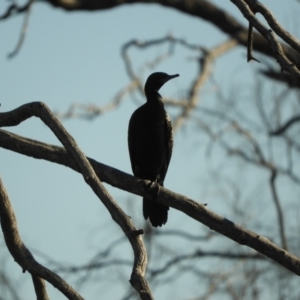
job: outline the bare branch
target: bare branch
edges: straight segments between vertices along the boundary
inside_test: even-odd
[[[174,1],[170,0],[155,0],[150,3],[157,3],[167,7],[172,8],[192,16],[201,18],[213,24],[225,33],[232,37],[237,39],[241,45],[247,46],[248,29],[246,28],[231,15],[227,13],[213,3],[206,0],[196,1],[191,1],[187,2],[183,0]],[[47,2],[55,7],[59,7],[71,12],[72,11],[99,11],[113,8],[124,4],[143,3],[149,3],[149,1],[133,0],[127,1],[129,0],[110,0],[100,1],[94,0],[86,1],[72,0],[74,1],[56,0],[46,0],[43,2]],[[255,46],[254,44],[255,50],[259,51],[271,57],[272,53],[265,40],[258,34],[254,34]],[[287,47],[283,45],[284,49],[289,58],[299,56]]]
[[[2,15],[0,15],[0,21],[8,18],[13,14],[18,14],[22,13],[27,12],[27,11],[31,5],[32,1],[33,0],[30,0],[22,6],[19,6],[15,3],[11,4],[7,9],[5,13]]]
[[[29,18],[31,13],[31,9],[35,0],[29,0],[29,1],[26,8],[26,12],[20,35],[19,40],[15,48],[12,52],[8,54],[8,58],[12,58],[16,55],[17,55],[23,44],[25,39],[29,23]]]
[[[270,132],[270,135],[274,135],[274,136],[283,134],[291,125],[295,124],[295,123],[300,121],[300,116],[297,116],[293,117],[287,121],[286,122],[286,123],[275,130]]]
[[[265,70],[259,70],[259,74],[260,73],[269,78],[273,80],[277,81],[281,83],[285,83],[289,88],[299,88],[299,83],[297,79],[296,79],[289,75],[291,74],[279,72],[274,69],[270,68],[269,68]]]
[[[252,11],[256,13],[257,12],[261,13],[270,26],[279,37],[280,37],[288,44],[293,48],[300,53],[300,41],[293,36],[280,25],[269,9],[260,2],[256,0],[245,0],[250,7],[251,7]]]
[[[39,117],[53,132],[65,147],[72,157],[85,180],[109,211],[114,221],[120,226],[130,242],[134,252],[134,263],[130,281],[132,285],[140,295],[141,299],[153,299],[150,289],[147,282],[144,278],[147,264],[147,253],[141,237],[142,231],[136,229],[129,217],[121,209],[107,191],[104,186],[100,181],[86,157],[77,146],[75,141],[68,133],[58,120],[45,104],[40,102],[33,102],[35,103],[26,104],[8,113],[0,113],[0,126],[14,126],[33,116]]]
[[[184,196],[177,194],[160,186],[160,192],[156,201],[172,207],[181,211],[210,228],[224,235],[240,244],[245,245],[252,248],[277,262],[295,274],[300,275],[300,259],[293,255],[256,233],[246,229],[220,216],[209,210],[203,205]],[[78,167],[75,163],[70,155],[63,148],[46,144],[28,139],[0,130],[0,146],[7,149],[36,158],[43,159],[62,164],[78,171]],[[101,180],[121,189],[137,195],[144,196],[148,193],[147,186],[148,181],[143,181],[118,170],[99,163],[91,159],[89,159],[96,173]],[[0,126],[3,126],[2,116],[4,113],[0,115]],[[5,122],[9,122],[8,113],[7,113]]]
[[[119,105],[126,95],[131,94],[137,90],[143,98],[144,96],[144,92],[142,83],[140,79],[141,75],[145,69],[153,68],[163,60],[174,54],[175,50],[175,45],[180,45],[186,49],[199,52],[196,54],[203,57],[197,61],[199,61],[199,74],[195,81],[192,85],[189,92],[189,100],[183,99],[182,100],[164,99],[164,102],[169,105],[182,108],[182,112],[176,119],[173,125],[173,129],[176,130],[197,106],[199,97],[199,90],[205,83],[209,77],[211,72],[211,66],[215,59],[233,48],[238,44],[236,40],[229,40],[215,47],[211,50],[208,50],[202,46],[189,43],[182,39],[168,35],[161,38],[143,41],[134,39],[129,41],[122,46],[121,52],[127,73],[131,81],[127,86],[120,91],[110,103],[102,107],[96,105],[72,104],[67,112],[63,113],[55,113],[60,119],[64,119],[76,117],[90,120],[99,115],[116,108]],[[168,48],[167,52],[157,57],[150,62],[146,62],[139,72],[134,70],[131,58],[129,54],[130,49],[134,47],[143,50],[153,46],[161,45],[162,44],[167,44]]]
[[[193,235],[187,232],[180,230],[166,230],[162,231],[155,231],[154,234],[156,236],[162,236],[164,237],[175,236],[183,238],[187,240],[196,242],[203,241],[207,241],[213,237],[213,232],[208,232],[208,234],[203,236],[201,235],[202,236]]]
[[[63,293],[68,299],[81,300],[83,299],[73,288],[60,277],[38,263],[22,241],[18,231],[16,218],[7,193],[0,177],[0,214],[1,224],[6,244],[11,254],[15,260],[22,268],[24,273],[26,271],[31,272],[37,294],[37,295],[41,295],[39,299],[48,299],[44,285],[38,277],[43,278],[49,282]]]
[[[251,62],[249,61],[253,60],[260,63],[260,61],[253,57],[252,53],[253,47],[253,27],[251,23],[249,21],[248,34],[248,38],[247,55],[247,62]]]
[[[211,73],[211,66],[215,59],[238,45],[236,40],[229,40],[215,47],[210,50],[206,50],[203,55],[203,56],[199,61],[200,66],[198,75],[191,87],[187,103],[187,106],[183,107],[183,111],[175,120],[173,126],[174,130],[178,129],[184,120],[188,118],[193,110],[197,107],[199,100],[199,93],[200,89],[205,83],[208,79]]]
[[[272,171],[270,180],[270,184],[273,198],[275,205],[278,219],[280,236],[281,240],[281,244],[284,249],[288,250],[288,246],[285,232],[285,228],[284,217],[282,209],[277,192],[275,182],[277,176],[277,172],[276,171]]]
[[[277,39],[274,33],[270,30],[265,27],[255,16],[255,15],[244,1],[245,0],[229,0],[232,2],[238,7],[248,21],[264,36],[269,43],[273,51],[274,56],[280,65],[282,69],[288,72],[293,77],[299,80],[300,76],[300,72],[296,66],[288,59],[284,53],[283,49]]]
[[[46,289],[45,281],[39,277],[32,275],[32,280],[34,285],[36,296],[37,294],[37,300],[48,300],[50,299],[47,294]]]
[[[87,105],[78,103],[71,104],[69,108],[66,112],[62,113],[58,112],[54,114],[61,120],[72,118],[82,118],[87,120],[91,120],[98,116],[115,109],[119,106],[126,95],[130,94],[135,91],[138,85],[137,81],[132,81],[125,87],[119,91],[112,101],[102,107],[100,107],[94,104]]]
[[[174,258],[168,261],[165,265],[158,269],[152,269],[154,270],[149,269],[148,271],[152,277],[154,277],[162,273],[163,273],[167,272],[170,268],[179,263],[186,260],[189,260],[201,257],[209,257],[216,258],[214,257],[222,258],[239,260],[246,259],[265,260],[265,257],[259,254],[239,254],[225,252],[213,251],[207,251],[197,250],[193,253],[180,255],[178,255]]]
[[[218,140],[220,145],[230,156],[234,155],[241,158],[246,162],[250,163],[259,167],[265,168],[271,172],[275,170],[278,174],[281,174],[290,178],[294,183],[300,184],[300,177],[292,171],[290,167],[285,168],[280,166],[276,166],[276,165],[272,160],[268,160],[264,155],[262,150],[259,144],[249,132],[245,130],[233,119],[221,112],[216,111],[201,107],[200,111],[204,113],[225,121],[229,123],[225,128],[216,133],[212,131],[210,127],[202,121],[197,120],[197,122],[205,131],[212,139],[213,143]],[[241,148],[236,146],[232,147],[226,141],[222,140],[222,138],[228,130],[228,128],[236,130],[240,135],[242,137],[246,139],[251,145],[253,150],[250,156],[248,152]],[[262,115],[263,119],[266,118],[262,110],[261,103],[259,109]],[[293,143],[290,140],[289,143]],[[296,147],[298,145],[292,145]]]

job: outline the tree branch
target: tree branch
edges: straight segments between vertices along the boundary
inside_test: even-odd
[[[37,297],[37,300],[50,300],[50,299],[47,294],[46,289],[45,281],[39,277],[34,275],[30,275],[32,276],[32,280],[34,285],[35,292]]]
[[[278,219],[279,227],[279,231],[281,240],[281,244],[284,249],[288,250],[288,246],[286,236],[285,234],[284,217],[281,205],[279,200],[277,191],[276,187],[275,182],[277,175],[276,169],[271,172],[270,185],[272,194],[274,202],[276,209]]]
[[[272,49],[274,56],[280,65],[282,70],[286,71],[293,77],[299,81],[300,76],[300,72],[293,62],[293,63],[287,58],[281,45],[278,41],[274,33],[263,25],[256,17],[252,10],[250,8],[245,2],[244,0],[229,0],[233,3],[238,7],[244,16],[261,34],[269,43]]]
[[[12,58],[17,55],[21,48],[24,42],[29,23],[29,18],[31,13],[31,9],[33,4],[35,0],[29,0],[28,4],[27,2],[26,12],[23,23],[21,31],[18,42],[15,48],[12,52],[8,54],[8,58]]]
[[[299,53],[300,53],[300,43],[298,39],[293,36],[281,26],[272,13],[269,9],[260,2],[256,0],[245,0],[253,12],[257,12],[261,13],[270,26],[278,36],[282,38],[285,42],[293,48]]]
[[[240,45],[247,47],[248,45],[248,29],[244,25],[237,21],[234,17],[212,3],[206,0],[196,1],[197,0],[188,1],[180,0],[176,1],[168,0],[155,0],[151,1],[147,0],[104,0],[100,1],[96,0],[85,1],[75,0],[70,1],[62,0],[44,0],[43,2],[49,3],[51,5],[69,11],[93,11],[111,9],[126,4],[142,3],[153,4],[160,4],[166,7],[175,9],[188,15],[200,18],[213,24],[221,31],[233,38],[237,40]],[[273,57],[274,53],[270,46],[270,42],[274,50],[274,36],[269,32],[265,32],[265,36],[268,36],[268,41],[258,33],[253,33],[253,38],[254,42],[253,46],[255,50],[265,55]],[[286,32],[280,26],[280,31],[276,29],[278,27],[276,22],[270,16],[270,11],[267,15],[265,8],[261,6],[256,9],[264,15],[267,20],[273,26],[273,30],[280,36],[287,40],[294,48],[298,49],[296,39]],[[300,55],[292,48],[282,43],[278,44],[283,52],[290,61],[300,68]],[[13,12],[24,12],[28,7],[28,3],[25,7],[19,8],[13,5],[8,8],[7,12],[0,16],[0,20],[8,18]],[[248,8],[249,14],[252,13],[250,9],[243,0],[230,0],[237,6],[239,5]],[[297,75],[295,68],[289,67],[293,74]],[[246,2],[252,5],[258,2],[256,1],[253,0]]]
[[[173,266],[178,264],[183,261],[203,257],[221,258],[237,260],[249,259],[260,260],[265,260],[265,257],[259,254],[246,254],[232,253],[216,251],[208,251],[196,250],[195,252],[188,254],[177,255],[176,257],[171,259],[165,263],[165,265],[160,268],[154,269],[150,269],[148,270],[152,278],[162,273],[164,273],[168,271]]]
[[[182,122],[189,117],[192,111],[197,107],[199,100],[199,93],[200,89],[205,83],[208,79],[211,73],[211,66],[214,61],[217,57],[222,55],[233,48],[237,46],[236,40],[232,39],[218,45],[209,50],[204,51],[203,57],[199,59],[199,72],[197,77],[193,83],[190,90],[189,98],[186,105],[180,115],[175,119],[174,124],[174,130],[178,129]]]
[[[48,300],[48,297],[45,290],[45,286],[43,282],[40,278],[42,278],[46,280],[63,293],[68,299],[83,300],[83,298],[66,282],[59,276],[41,265],[36,261],[31,253],[23,243],[19,234],[17,224],[16,218],[7,193],[0,177],[0,213],[1,225],[7,247],[16,262],[20,265],[24,272],[26,271],[31,272],[38,299]]]
[[[142,232],[135,227],[130,219],[117,204],[107,191],[104,186],[100,181],[86,157],[78,147],[75,141],[68,133],[59,121],[44,103],[40,102],[34,102],[32,103],[26,104],[10,112],[4,113],[0,113],[0,127],[5,126],[14,126],[33,116],[39,117],[53,132],[70,154],[87,184],[88,184],[106,207],[110,213],[114,221],[120,226],[130,242],[134,253],[134,263],[130,281],[131,285],[136,289],[142,299],[148,300],[153,298],[152,294],[147,282],[144,277],[147,264],[147,253],[141,237]]]
[[[0,21],[8,18],[13,14],[15,14],[26,13],[30,6],[31,6],[32,2],[32,0],[30,0],[22,6],[18,6],[15,2],[8,7],[5,13],[2,14],[4,15],[0,15]]]
[[[216,231],[238,243],[252,248],[277,262],[295,274],[300,275],[300,259],[274,244],[266,238],[256,233],[246,229],[209,210],[203,205],[184,196],[175,193],[160,186],[160,192],[157,199],[158,202],[172,207],[183,212],[211,229]],[[70,167],[74,170],[78,172],[78,167],[72,158],[65,149],[55,146],[27,139],[5,131],[0,129],[0,147],[4,148],[39,159],[43,159]],[[147,194],[147,184],[150,181],[143,181],[118,170],[97,162],[95,160],[89,159],[97,175],[101,180],[121,189],[137,195],[144,196]],[[0,114],[0,127],[2,118],[2,114]]]
[[[283,134],[289,127],[295,123],[300,121],[300,116],[296,116],[292,118],[286,122],[286,123],[275,130],[270,132],[269,134],[274,136]]]

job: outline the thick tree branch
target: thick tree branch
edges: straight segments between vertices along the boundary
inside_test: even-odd
[[[238,243],[252,248],[277,262],[295,274],[300,275],[300,259],[274,244],[267,239],[230,221],[223,217],[216,214],[208,209],[203,205],[184,196],[180,195],[161,187],[157,201],[181,211],[210,228],[220,233]],[[43,159],[64,165],[78,171],[78,167],[65,149],[55,146],[27,139],[5,131],[0,129],[0,147],[4,148],[39,159]],[[118,170],[99,163],[94,160],[89,159],[97,175],[101,180],[121,189],[137,195],[144,196],[148,193],[145,182]],[[0,119],[0,127],[1,125],[1,117]]]
[[[0,127],[5,126],[14,126],[33,116],[39,117],[53,132],[70,154],[85,180],[109,211],[113,219],[121,228],[130,242],[134,252],[134,263],[132,272],[130,282],[139,294],[141,298],[146,300],[153,299],[150,289],[147,282],[144,277],[147,264],[147,253],[141,237],[142,232],[135,227],[128,216],[121,209],[107,191],[104,186],[100,181],[86,157],[81,151],[74,140],[44,103],[38,102],[35,102],[26,104],[8,113],[0,113]]]
[[[46,293],[44,284],[40,278],[45,279],[62,292],[68,299],[83,300],[83,298],[67,283],[60,277],[38,263],[22,241],[18,231],[16,218],[7,193],[0,177],[0,213],[1,225],[7,247],[16,262],[20,265],[24,272],[26,271],[31,272],[38,299],[48,300],[48,297]]]

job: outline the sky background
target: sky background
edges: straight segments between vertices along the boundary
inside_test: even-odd
[[[160,38],[170,33],[191,43],[212,47],[226,40],[226,36],[210,24],[198,19],[158,5],[124,5],[114,9],[97,12],[79,12],[69,13],[42,3],[34,3],[25,42],[19,54],[13,59],[6,58],[17,43],[24,16],[14,16],[0,23],[0,108],[2,112],[9,111],[29,102],[44,101],[52,111],[65,112],[73,102],[104,106],[129,82],[120,53],[121,46],[132,39],[147,40]],[[85,183],[80,175],[65,167],[23,156],[0,148],[0,175],[6,187],[16,214],[21,236],[25,244],[35,253],[41,252],[68,265],[83,263],[99,249],[123,234],[114,223],[105,208]],[[92,121],[74,119],[63,121],[64,125],[86,155],[115,168],[131,174],[131,170],[127,146],[127,131],[129,119],[132,113],[143,101],[142,97],[126,97],[118,108]],[[209,202],[209,208],[222,215],[226,214],[226,204],[220,205],[217,200],[218,195],[204,194],[203,182],[206,188],[212,185],[207,176],[207,158],[204,154],[206,140],[186,135],[194,129],[188,122],[175,136],[175,147],[165,183],[167,188],[201,202]],[[228,92],[227,87],[234,79],[237,86],[248,86],[257,67],[254,63],[246,64],[246,48],[238,48],[216,61],[214,80],[219,83],[224,92]],[[196,70],[186,53],[179,47],[177,53],[179,59],[166,62],[160,67],[143,74],[143,82],[153,71],[162,71],[172,74],[179,73],[180,77],[169,82],[161,90],[162,95],[175,98],[184,95],[188,85]],[[260,1],[271,9],[276,17],[289,31],[297,36],[299,5],[293,0]],[[53,134],[39,119],[33,118],[16,127],[5,129],[23,136],[52,144],[61,145]],[[34,299],[34,294],[30,277],[21,273],[21,269],[2,248],[0,263],[19,284],[25,299]],[[141,199],[110,186],[105,185],[125,212],[132,211],[134,205],[133,221],[138,226],[142,226]],[[201,232],[201,226],[195,222],[185,222],[187,217],[171,209],[166,228],[187,227],[190,232]],[[151,55],[160,51],[156,49],[148,52],[131,51],[134,64],[137,68]],[[239,20],[246,24],[237,8],[228,0],[214,0],[216,4],[221,5]],[[103,293],[103,299],[120,299],[125,285]],[[213,96],[213,84],[203,87],[201,97],[206,101]],[[66,299],[60,293],[47,284],[51,299]],[[94,299],[99,291],[82,289],[82,295],[88,299]],[[1,1],[0,12],[4,12],[9,2]],[[159,290],[160,299],[166,299],[170,296]],[[132,255],[129,247],[125,246],[125,255]],[[127,269],[124,276],[129,280],[131,270]],[[208,163],[218,165],[218,156],[214,156],[214,161]],[[42,262],[44,257],[36,256]],[[0,244],[4,243],[1,235]],[[112,278],[116,275],[109,273]]]

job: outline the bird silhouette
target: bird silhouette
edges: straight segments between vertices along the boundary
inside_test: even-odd
[[[132,114],[129,124],[128,139],[129,152],[133,174],[140,179],[146,179],[157,183],[162,186],[167,172],[172,153],[173,143],[172,125],[169,117],[165,110],[161,95],[157,92],[169,80],[179,76],[179,74],[171,75],[161,72],[157,72],[150,75],[147,80],[144,89],[147,101]],[[152,225],[155,227],[161,226],[167,222],[169,207],[160,203],[156,202],[154,196],[148,195],[143,198],[143,214],[145,219],[149,219]]]

